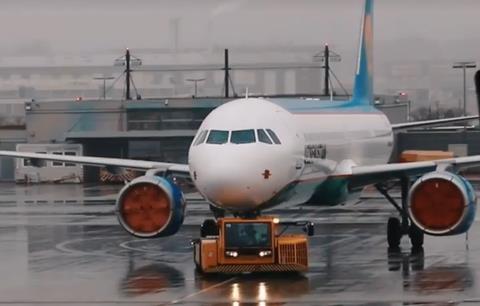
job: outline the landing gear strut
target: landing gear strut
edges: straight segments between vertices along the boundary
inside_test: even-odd
[[[215,206],[211,204],[209,204],[210,211],[213,213],[215,219],[221,218],[225,217],[225,210],[218,208]]]
[[[400,179],[401,191],[401,205],[399,205],[395,199],[390,196],[388,192],[389,188],[382,184],[376,184],[375,186],[378,191],[396,208],[400,215],[400,219],[393,217],[389,218],[387,226],[387,240],[390,249],[397,249],[399,248],[402,236],[407,235],[409,236],[411,242],[412,248],[417,249],[422,248],[424,240],[424,232],[411,222],[408,213],[408,193],[410,186],[410,181],[408,177],[403,177]]]

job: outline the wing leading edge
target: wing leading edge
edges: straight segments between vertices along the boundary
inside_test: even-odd
[[[479,119],[479,116],[466,116],[462,117],[458,117],[441,119],[422,121],[410,122],[396,124],[392,124],[391,126],[394,131],[411,128],[418,127],[428,126],[432,126],[450,123],[460,122],[472,120]]]
[[[380,165],[366,166],[353,166],[351,169],[351,173],[346,173],[344,174],[348,179],[351,188],[357,188],[372,184],[378,183],[387,180],[398,179],[402,177],[417,177],[426,173],[437,170],[450,170],[457,171],[480,166],[480,155],[476,155],[474,156],[460,157],[456,158],[404,163],[396,163]]]
[[[168,163],[160,162],[127,159],[111,158],[95,157],[83,156],[69,156],[49,154],[9,151],[0,151],[0,156],[19,158],[34,160],[44,160],[51,161],[68,162],[92,166],[102,167],[104,166],[117,167],[149,171],[147,170],[157,169],[161,171],[172,171],[189,173],[189,167],[185,164]]]

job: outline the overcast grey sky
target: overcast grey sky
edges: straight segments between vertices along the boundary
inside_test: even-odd
[[[197,0],[28,0],[0,0],[0,54],[51,53],[55,54],[99,51],[107,49],[140,48],[160,48],[171,47],[172,41],[170,31],[171,20],[179,18],[180,47],[203,47],[209,44],[222,47],[232,47],[246,45],[313,45],[328,42],[341,49],[356,48],[361,11],[363,0],[235,0],[231,1]],[[480,0],[377,0],[375,4],[375,32],[377,45],[376,54],[381,53],[388,41],[399,48],[405,48],[401,53],[417,53],[421,56],[435,56],[451,58],[466,57],[474,58],[479,52],[470,46],[466,51],[462,44],[480,46],[480,17]],[[402,40],[413,38],[419,40],[432,40],[441,47],[454,42],[458,47],[458,53],[449,54],[442,48],[416,50],[410,46],[402,45]],[[454,53],[456,46],[451,46],[447,51]]]

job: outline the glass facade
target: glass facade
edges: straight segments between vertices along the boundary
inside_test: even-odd
[[[173,137],[171,138],[166,138],[151,140],[130,140],[128,143],[128,157],[134,159],[178,163],[187,163],[188,159],[188,150],[192,139],[188,137]]]
[[[195,130],[199,128],[203,120],[213,109],[209,108],[186,108],[182,109],[141,109],[129,110],[127,114],[127,130]]]

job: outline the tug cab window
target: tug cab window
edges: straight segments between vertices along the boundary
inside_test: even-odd
[[[280,140],[279,139],[275,133],[270,129],[266,129],[267,132],[270,136],[275,144],[281,144]]]
[[[225,144],[228,140],[229,133],[228,131],[216,130],[211,130],[208,136],[207,141],[208,144]]]
[[[203,143],[205,140],[207,136],[208,132],[207,130],[202,130],[204,131],[201,131],[198,137],[195,141],[194,144],[195,146]]]
[[[270,248],[272,244],[271,239],[270,226],[266,223],[225,223],[225,232],[226,236],[225,243],[226,249],[233,249],[233,250],[249,248],[261,249]]]
[[[257,129],[257,131],[258,141],[264,143],[269,144],[273,144],[271,139],[268,136],[266,132],[262,129]]]
[[[232,131],[230,142],[236,144],[256,143],[255,133],[253,129],[249,130],[242,130]]]

